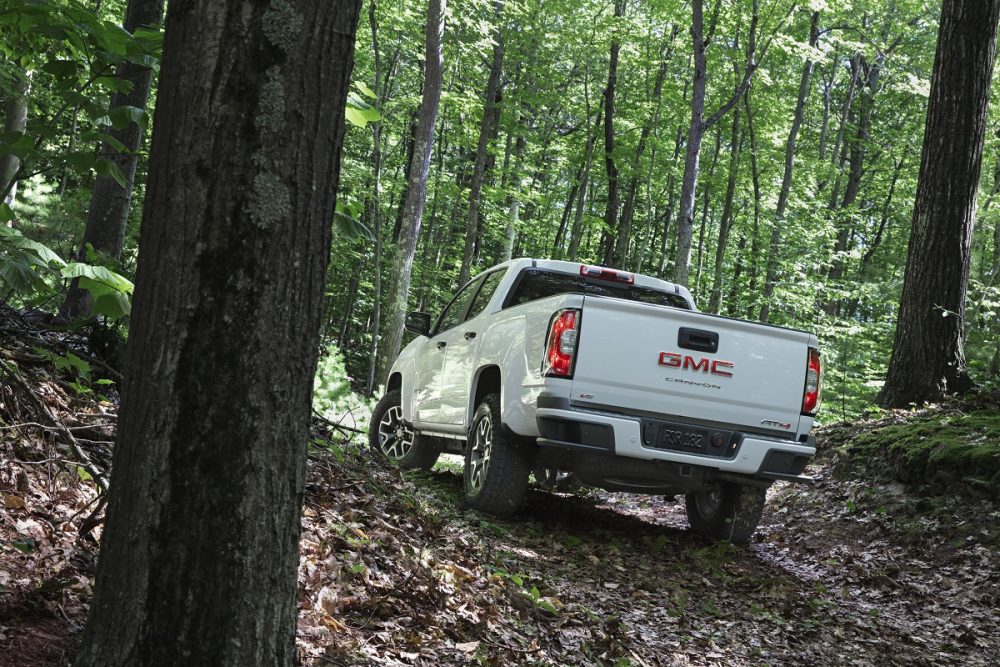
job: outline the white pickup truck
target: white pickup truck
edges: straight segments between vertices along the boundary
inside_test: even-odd
[[[744,543],[750,539],[762,515],[766,489],[775,480],[805,481],[800,475],[816,450],[809,434],[821,399],[821,369],[817,337],[810,333],[697,312],[688,289],[661,280],[614,269],[558,261],[518,259],[490,268],[462,287],[434,323],[427,313],[409,313],[405,328],[417,336],[392,365],[385,394],[375,408],[369,429],[370,446],[402,467],[431,468],[442,451],[464,454],[464,487],[471,507],[505,517],[517,512],[525,497],[531,472],[544,485],[570,474],[583,484],[616,491],[684,496],[691,528],[710,538]]]

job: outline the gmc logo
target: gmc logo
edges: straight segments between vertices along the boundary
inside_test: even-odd
[[[725,377],[732,377],[733,373],[725,369],[730,369],[734,368],[734,364],[730,362],[705,358],[704,357],[696,359],[689,355],[682,355],[678,353],[668,352],[661,352],[659,358],[659,365],[686,370],[699,371]]]

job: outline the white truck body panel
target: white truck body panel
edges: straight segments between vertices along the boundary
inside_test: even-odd
[[[540,436],[539,419],[549,418],[599,424],[613,432],[613,456],[638,460],[688,463],[734,473],[754,475],[771,452],[810,457],[816,452],[807,436],[814,419],[800,414],[809,347],[818,347],[816,336],[804,332],[698,313],[688,290],[667,282],[635,273],[633,285],[682,296],[691,310],[590,294],[562,293],[504,307],[526,270],[540,270],[580,277],[580,263],[519,259],[496,266],[472,281],[498,271],[504,274],[487,304],[479,313],[445,331],[417,337],[404,348],[390,371],[390,384],[399,383],[404,419],[421,433],[463,439],[474,414],[477,385],[485,373],[500,374],[501,420],[513,433],[532,438]],[[641,420],[647,417],[720,427],[742,434],[738,454],[726,459],[648,446],[642,441]],[[581,311],[573,378],[545,377],[542,371],[547,339],[554,314],[570,307]],[[711,353],[677,347],[680,327],[718,334],[718,350]]]
[[[798,434],[808,346],[816,347],[816,338],[808,333],[620,299],[587,296],[584,303],[572,389],[573,401],[598,407],[629,409],[671,416],[709,420],[756,430]],[[718,352],[711,353],[678,347],[678,331],[682,327],[718,334]],[[711,361],[726,362],[711,373]]]

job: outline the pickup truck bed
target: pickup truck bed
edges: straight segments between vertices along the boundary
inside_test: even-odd
[[[611,490],[685,496],[691,527],[712,538],[746,542],[760,519],[766,489],[776,478],[796,481],[816,449],[809,433],[820,398],[820,362],[816,336],[809,333],[696,312],[688,290],[653,278],[607,268],[544,260],[515,260],[488,270],[462,288],[431,327],[428,314],[410,313],[407,328],[418,335],[402,352],[390,372],[386,393],[373,415],[370,437],[372,449],[404,466],[429,468],[442,450],[464,454],[466,494],[472,507],[504,516],[516,512],[522,503],[530,471],[540,483],[553,484],[571,474],[582,483]]]

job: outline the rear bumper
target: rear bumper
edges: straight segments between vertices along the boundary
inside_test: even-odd
[[[681,423],[624,414],[597,412],[570,407],[565,399],[545,400],[540,398],[536,415],[540,436],[537,441],[540,446],[587,454],[602,454],[649,461],[665,461],[702,467],[735,474],[756,476],[769,479],[787,479],[795,481],[815,452],[815,439],[810,435],[806,443],[755,434],[709,427],[691,426],[705,432],[710,441],[719,444],[705,447],[705,452],[690,452],[661,448],[659,437],[660,429]]]

